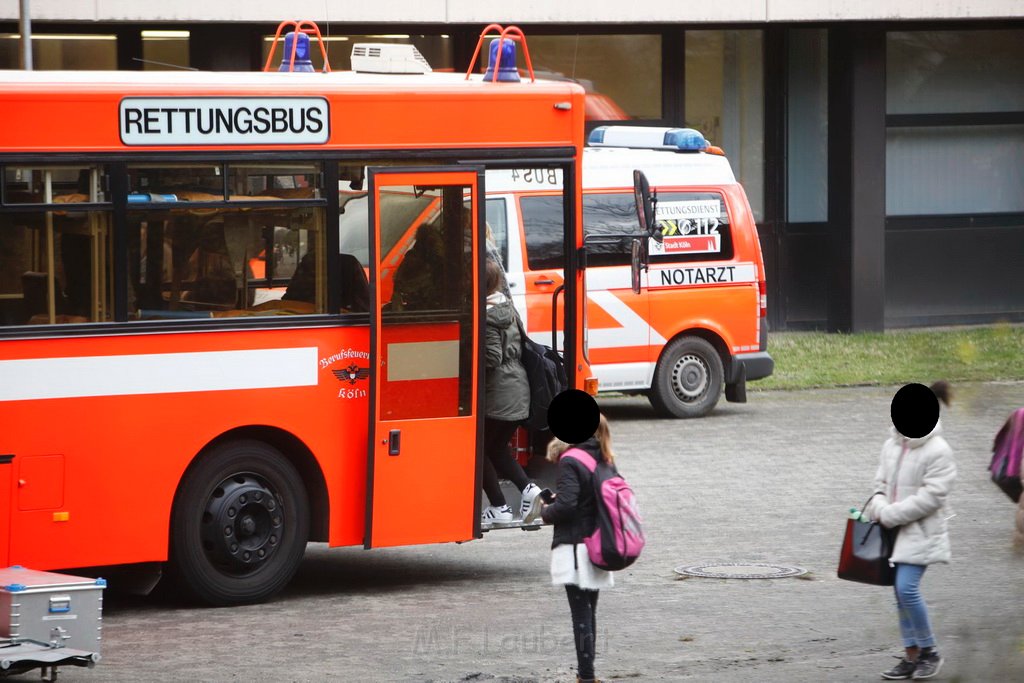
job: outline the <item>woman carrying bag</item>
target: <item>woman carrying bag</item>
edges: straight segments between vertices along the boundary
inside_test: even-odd
[[[884,679],[928,679],[936,676],[944,660],[938,652],[926,605],[920,591],[921,579],[929,564],[950,562],[951,554],[945,505],[957,472],[952,450],[941,434],[938,399],[949,405],[948,385],[938,383],[931,389],[919,384],[910,384],[901,388],[892,399],[891,412],[894,427],[890,437],[883,446],[875,481],[876,494],[869,500],[864,515],[887,528],[899,528],[890,562],[895,565],[895,591],[905,656],[895,667],[881,674]]]
[[[499,483],[499,475],[511,481],[522,493],[518,521],[531,524],[539,513],[542,501],[539,497],[541,490],[528,476],[509,450],[509,440],[522,422],[530,415],[530,387],[526,371],[520,361],[522,343],[518,316],[508,295],[502,267],[497,260],[488,256],[486,263],[487,290],[486,309],[486,411],[484,425],[484,454],[482,484],[490,505],[482,513],[481,525],[484,529],[514,525],[518,520],[507,503]]]

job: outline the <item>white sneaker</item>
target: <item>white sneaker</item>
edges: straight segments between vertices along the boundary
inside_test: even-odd
[[[540,498],[541,488],[534,483],[529,483],[522,493],[522,498],[520,508],[520,517],[524,525],[525,524],[533,523],[539,515],[541,511],[543,500]]]
[[[487,528],[509,526],[515,524],[515,518],[510,508],[507,504],[500,507],[488,506],[482,514],[482,527]]]

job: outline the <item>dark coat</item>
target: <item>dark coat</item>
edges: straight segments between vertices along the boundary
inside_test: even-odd
[[[585,537],[592,533],[596,525],[596,504],[592,473],[575,458],[561,457],[558,462],[557,494],[554,503],[544,508],[542,514],[543,521],[554,525],[552,548],[559,545],[581,543]],[[584,450],[594,457],[599,463],[602,459],[600,446],[594,437],[572,447]]]
[[[528,376],[520,360],[522,344],[520,330],[512,302],[502,295],[496,293],[488,297],[486,312],[486,418],[511,422],[524,420],[529,416],[530,404],[530,389]]]

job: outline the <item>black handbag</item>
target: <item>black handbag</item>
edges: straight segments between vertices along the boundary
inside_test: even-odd
[[[876,585],[891,586],[895,584],[895,567],[890,564],[890,560],[899,528],[888,529],[877,522],[865,522],[852,519],[848,519],[838,567],[838,578],[846,580]],[[873,496],[878,495],[877,491],[865,503],[861,510],[862,513]]]
[[[517,313],[516,320],[521,337],[521,354],[520,361],[526,371],[530,386],[530,412],[525,424],[531,429],[540,431],[548,429],[547,413],[549,405],[555,396],[568,388],[568,382],[563,359],[556,351],[529,338]]]

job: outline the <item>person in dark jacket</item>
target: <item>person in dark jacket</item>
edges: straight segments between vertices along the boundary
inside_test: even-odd
[[[426,223],[418,228],[414,243],[404,256],[394,275],[391,311],[417,311],[444,308],[443,294],[444,272],[444,244],[439,225],[435,223]]]
[[[609,427],[605,417],[601,414],[596,433],[589,439],[573,446],[555,439],[548,446],[547,460],[557,463],[557,490],[553,503],[542,508],[541,515],[544,521],[553,525],[551,568],[552,584],[565,586],[571,613],[577,657],[579,682],[594,681],[594,664],[596,645],[596,611],[599,589],[614,586],[613,574],[596,567],[591,562],[583,539],[594,531],[596,524],[596,504],[592,473],[575,458],[561,456],[570,448],[578,448],[587,452],[598,462],[614,463]]]
[[[486,409],[484,427],[483,487],[490,505],[482,512],[482,524],[484,528],[515,525],[516,517],[507,503],[499,484],[498,475],[509,480],[522,492],[519,514],[523,522],[532,523],[539,512],[541,488],[531,481],[509,451],[508,442],[520,424],[530,415],[530,388],[526,371],[520,361],[522,342],[517,314],[510,299],[503,292],[504,277],[500,263],[488,257],[486,264],[487,286],[488,292],[486,310]]]

